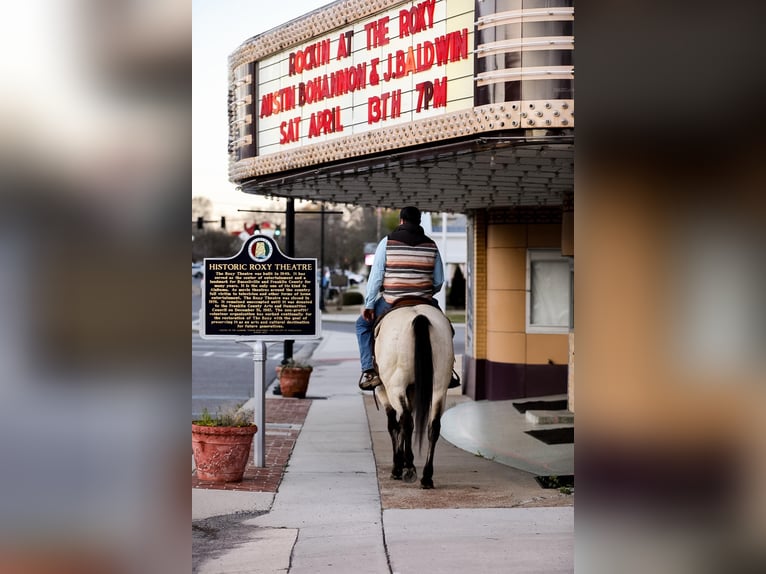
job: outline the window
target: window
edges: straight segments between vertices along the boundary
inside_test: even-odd
[[[570,326],[570,315],[572,299],[572,265],[570,259],[560,255],[559,250],[531,249],[527,251],[527,272],[526,276],[527,304],[526,329],[528,333],[568,333]]]

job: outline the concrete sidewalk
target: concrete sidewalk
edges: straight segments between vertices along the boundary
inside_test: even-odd
[[[527,499],[534,488],[531,474],[468,454],[441,439],[435,459],[435,490],[427,491],[397,481],[385,487],[396,495],[382,503],[379,480],[390,460],[390,441],[385,454],[384,415],[368,420],[364,396],[356,387],[359,371],[355,334],[326,330],[311,359],[315,367],[308,394],[314,398],[276,495],[193,489],[193,519],[196,529],[215,525],[229,542],[203,556],[195,566],[195,572],[215,574],[288,572],[295,574],[326,572],[344,573],[485,572],[573,572],[573,508],[571,498],[557,498],[539,488],[538,507],[510,507],[498,508],[496,499],[488,496],[486,508],[474,506],[481,497],[474,494],[471,508],[454,502],[450,489],[458,479],[451,460],[465,471],[467,463],[485,465],[484,479],[494,481],[493,491],[511,490],[518,497]],[[395,496],[408,496],[414,503],[407,505],[397,504]],[[485,487],[477,480],[473,488],[480,494]],[[473,401],[459,396],[459,407]],[[376,435],[377,450],[373,448],[371,429]]]

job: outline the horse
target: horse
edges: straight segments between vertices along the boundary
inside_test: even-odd
[[[440,435],[440,420],[444,409],[454,361],[453,332],[450,321],[438,308],[426,303],[412,306],[395,307],[382,317],[375,330],[375,359],[382,384],[375,388],[375,396],[385,408],[393,450],[393,469],[390,477],[409,483],[415,482],[417,477],[412,446],[413,430],[421,452],[424,433],[428,436],[428,450],[420,486],[425,489],[433,488],[433,458],[436,443]]]

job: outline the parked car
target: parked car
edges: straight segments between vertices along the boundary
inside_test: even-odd
[[[363,275],[346,270],[344,272],[349,278],[351,285],[363,283],[367,278]]]
[[[202,278],[204,273],[204,264],[201,262],[192,262],[192,278]]]

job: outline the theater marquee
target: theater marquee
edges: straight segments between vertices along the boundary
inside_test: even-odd
[[[229,179],[246,187],[282,181],[280,175],[299,176],[304,169],[354,161],[454,141],[531,129],[569,129],[574,126],[573,7],[571,0],[557,0],[554,5],[536,0],[508,4],[473,0],[339,0],[245,42],[229,57]],[[331,193],[325,200],[338,199]]]
[[[251,71],[254,86],[251,112],[256,141],[242,141],[242,145],[253,144],[258,156],[292,149],[378,128],[411,122],[417,119],[473,106],[473,3],[462,0],[422,0],[402,4],[258,61]]]
[[[257,130],[259,155],[365,131],[372,128],[412,121],[417,117],[445,110],[451,102],[463,107],[472,106],[472,66],[459,66],[469,60],[469,29],[465,26],[454,30],[447,19],[447,1],[424,0],[406,4],[271,57],[258,63],[257,84]]]

